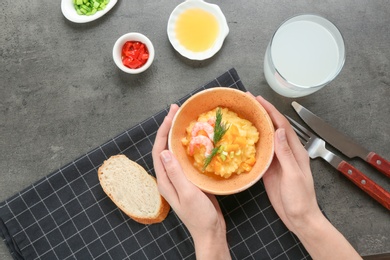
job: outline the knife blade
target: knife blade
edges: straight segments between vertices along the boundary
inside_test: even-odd
[[[384,253],[382,254],[378,254],[362,256],[363,260],[389,260],[390,258],[390,253]]]
[[[295,101],[293,100],[292,105],[295,110],[301,118],[309,127],[326,141],[345,155],[350,158],[359,157],[364,160],[382,173],[388,177],[390,177],[390,162],[382,157],[376,153],[365,148],[358,144],[350,138],[345,135],[334,128],[329,124]]]

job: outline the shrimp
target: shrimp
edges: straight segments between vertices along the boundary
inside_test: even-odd
[[[208,119],[207,123],[214,127],[215,126],[216,118],[214,117],[212,117]]]
[[[197,136],[199,131],[203,130],[203,131],[207,133],[208,138],[211,140],[213,140],[214,134],[214,128],[209,123],[205,122],[196,122],[192,129],[192,133],[191,131],[192,137],[193,137]]]
[[[194,148],[197,147],[204,146],[206,150],[205,153],[205,155],[206,157],[210,155],[214,147],[212,142],[208,137],[201,135],[193,137],[192,138],[189,145],[189,150],[191,157],[194,153]]]

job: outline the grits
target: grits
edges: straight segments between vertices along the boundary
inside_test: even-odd
[[[228,179],[233,174],[240,174],[251,170],[256,161],[255,156],[256,152],[255,145],[259,138],[259,134],[256,128],[248,120],[240,118],[237,114],[225,108],[221,108],[222,116],[222,123],[224,123],[229,127],[227,131],[219,142],[215,144],[213,142],[213,134],[210,127],[214,128],[217,108],[199,115],[198,119],[191,122],[186,129],[186,136],[181,140],[186,149],[188,155],[194,159],[194,166],[202,172],[214,174]],[[211,154],[212,149],[219,147],[218,151],[204,170],[205,159]]]

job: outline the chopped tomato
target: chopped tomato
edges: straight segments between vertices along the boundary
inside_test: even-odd
[[[122,50],[122,61],[124,65],[124,66],[128,67],[132,69],[136,69],[142,67],[147,61],[149,57],[149,53],[147,47],[142,43],[138,41],[128,41],[123,45]]]
[[[122,61],[125,66],[133,69],[141,67],[142,64],[139,60],[131,58],[132,57],[124,57],[122,60]]]

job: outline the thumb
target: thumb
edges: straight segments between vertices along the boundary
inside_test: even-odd
[[[168,150],[165,150],[161,152],[160,156],[166,172],[169,179],[176,190],[179,194],[188,187],[189,182],[184,174],[184,173],[180,165],[180,164],[172,153]]]
[[[282,168],[283,172],[290,172],[300,168],[293,152],[288,142],[286,135],[285,129],[284,128],[280,128],[274,133],[276,134],[275,143],[275,152],[279,162]]]

